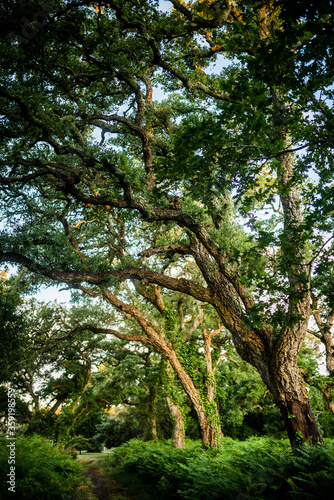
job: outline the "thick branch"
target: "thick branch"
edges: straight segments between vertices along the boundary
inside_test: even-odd
[[[74,286],[84,282],[96,285],[100,285],[105,284],[109,277],[114,276],[120,281],[128,279],[137,279],[142,281],[144,285],[150,283],[156,284],[169,289],[182,292],[192,296],[202,301],[211,303],[214,301],[215,295],[208,289],[194,283],[190,280],[183,278],[173,278],[151,270],[136,268],[125,268],[125,269],[96,272],[68,270],[57,270],[50,268],[44,267],[34,262],[29,258],[14,252],[0,252],[0,262],[10,262],[24,265],[28,269],[33,272],[38,272],[58,282],[65,282]]]
[[[172,253],[183,255],[188,255],[192,253],[189,247],[185,245],[179,244],[170,244],[160,247],[150,248],[139,253],[141,254],[138,254],[142,257],[150,257],[154,255],[167,252]]]

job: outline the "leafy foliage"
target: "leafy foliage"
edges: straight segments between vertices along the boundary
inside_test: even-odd
[[[28,346],[27,329],[27,323],[22,305],[23,305],[22,299],[10,280],[6,280],[0,275],[0,358],[1,371],[0,374],[0,382],[10,381],[17,370],[19,370],[24,359],[25,348]]]
[[[281,378],[291,381],[290,392],[301,407],[308,394],[298,371],[297,358],[311,318],[311,290],[320,302],[324,321],[331,320],[333,296],[331,233],[333,229],[333,117],[331,0],[310,7],[303,1],[286,7],[279,2],[261,0],[214,2],[210,0],[187,2],[173,0],[171,12],[162,12],[157,0],[100,1],[95,8],[78,0],[62,2],[57,12],[36,28],[37,18],[30,26],[31,34],[19,24],[24,12],[34,17],[35,0],[19,0],[4,12],[12,16],[0,46],[1,67],[0,106],[2,115],[0,147],[1,221],[0,261],[21,264],[38,279],[59,281],[92,297],[99,296],[137,324],[127,336],[149,344],[170,360],[174,358],[178,332],[167,322],[165,332],[156,321],[155,305],[162,314],[161,288],[178,292],[210,305],[232,336],[241,358],[256,367],[279,407],[288,405]],[[197,354],[189,337],[179,351],[197,386],[206,385],[211,398],[205,409],[212,421],[212,374],[186,363]],[[297,426],[305,441],[312,434],[315,443],[322,441],[315,422],[297,412]],[[69,352],[72,389],[81,398],[83,375]],[[229,63],[221,73],[205,71],[219,55]],[[164,102],[154,102],[153,91],[159,83],[166,94]],[[182,277],[188,264],[194,271]]]
[[[107,460],[107,466],[112,467],[116,466],[129,472],[139,474],[145,482],[160,491],[162,495],[168,492],[172,498],[199,499],[203,500],[216,499],[255,499],[304,498],[325,498],[333,485],[334,451],[333,442],[320,447],[303,446],[298,456],[292,456],[287,441],[281,441],[268,438],[252,438],[240,443],[225,437],[220,450],[204,450],[199,443],[190,443],[186,450],[177,450],[165,443],[146,443],[134,440],[119,447]]]
[[[39,436],[34,436],[25,438],[18,438],[15,447],[16,454],[15,475],[16,479],[15,496],[22,499],[31,500],[36,498],[51,499],[69,498],[75,495],[75,498],[86,498],[85,492],[84,479],[80,466],[70,455],[54,447],[50,442]],[[13,497],[13,493],[8,490],[7,477],[8,469],[8,441],[1,437],[0,446],[0,471],[1,479],[0,484],[1,498],[5,499],[9,499]]]

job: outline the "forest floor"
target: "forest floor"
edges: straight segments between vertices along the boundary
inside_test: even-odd
[[[139,500],[139,498],[128,491],[126,487],[122,485],[108,475],[106,473],[103,468],[103,463],[105,454],[97,453],[84,453],[77,456],[83,467],[84,473],[88,481],[88,496],[89,500]]]

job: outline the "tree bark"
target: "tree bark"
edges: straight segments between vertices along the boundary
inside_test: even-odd
[[[281,273],[289,280],[289,291],[286,292],[287,298],[286,314],[284,322],[279,331],[272,330],[269,343],[264,342],[265,356],[262,363],[257,362],[257,367],[264,381],[272,394],[276,404],[280,409],[291,444],[294,449],[302,442],[311,441],[313,445],[322,443],[322,439],[310,406],[308,394],[297,364],[298,355],[306,334],[311,313],[310,278],[310,270],[307,261],[307,248],[302,236],[303,215],[301,209],[301,202],[293,179],[294,173],[294,154],[289,152],[292,142],[287,123],[287,118],[292,110],[288,98],[275,89],[272,93],[272,99],[274,110],[272,138],[281,140],[285,151],[278,156],[277,178],[280,198],[282,205],[284,217],[284,225],[282,237],[281,250],[283,257]]]
[[[317,383],[318,382],[313,381],[311,377],[308,375],[304,369],[302,369],[301,372],[305,381],[311,386],[315,387],[318,390],[320,390],[324,397],[329,409],[332,414],[334,414],[334,404],[333,399],[331,394],[331,390],[334,386],[334,380],[330,383],[329,383],[325,381],[324,382],[322,386]]]
[[[331,395],[330,390],[333,386],[334,385],[334,381],[331,385],[327,384],[324,384],[320,389],[325,398],[326,401],[329,409],[332,414],[334,415],[334,404],[333,399]]]
[[[217,446],[217,436],[215,430],[215,425],[209,417],[207,416],[200,399],[200,396],[193,382],[180,363],[174,350],[171,350],[169,359],[170,363],[178,377],[182,386],[188,395],[193,405],[193,407],[196,413],[200,428],[202,443],[204,447],[213,447]]]
[[[173,444],[173,447],[178,448],[185,448],[186,444],[185,443],[185,429],[184,420],[182,412],[178,406],[174,404],[170,397],[166,396],[166,400],[173,422],[173,436],[172,440]]]
[[[298,400],[293,401],[287,401],[283,406],[282,402],[280,409],[290,442],[293,448],[296,448],[304,442],[309,442],[314,445],[319,444],[323,444],[323,442],[310,405],[309,401],[305,404]]]
[[[147,404],[145,413],[146,417],[146,427],[144,435],[144,440],[157,441],[158,439],[157,425],[156,414],[156,394],[154,388],[150,386],[149,391],[149,399]]]
[[[313,413],[310,405],[308,393],[298,367],[297,360],[286,361],[271,372],[271,379],[268,385],[270,389],[277,407],[279,407],[290,442],[293,448],[297,447],[303,442],[309,441],[313,444],[322,444],[323,442]]]
[[[73,407],[71,411],[73,413],[75,412],[79,404],[91,381],[92,377],[91,366],[91,362],[88,355],[84,358],[87,364],[87,378],[83,388],[76,401],[75,402]]]

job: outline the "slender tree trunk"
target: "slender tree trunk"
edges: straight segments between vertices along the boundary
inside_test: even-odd
[[[323,322],[318,309],[318,299],[312,294],[312,302],[313,314],[320,332],[320,339],[325,347],[326,368],[329,373],[334,372],[334,359],[333,354],[334,344],[334,340],[331,333],[334,321],[334,309],[331,309],[327,317],[326,322]],[[312,384],[312,379],[305,374],[305,380],[311,385],[312,385],[321,391],[331,413],[334,414],[334,402],[331,394],[331,390],[334,386],[334,380],[330,383],[325,382],[322,386]]]
[[[66,398],[58,400],[54,403],[54,404],[48,411],[48,416],[53,416],[61,405],[65,400]]]
[[[146,427],[144,435],[144,440],[157,441],[158,439],[157,425],[156,416],[156,394],[154,388],[150,386],[149,391],[149,399],[147,404],[145,413],[146,415]]]
[[[211,344],[212,338],[220,333],[223,327],[223,326],[209,333],[206,328],[205,324],[202,321],[202,327],[206,365],[207,374],[206,389],[206,398],[209,410],[210,434],[210,441],[212,442],[211,446],[217,446],[218,442],[218,438],[223,437],[223,434],[221,429],[218,406],[215,400],[215,372],[221,358],[219,358],[214,366],[213,364],[211,352]],[[212,431],[213,435],[211,436]]]
[[[333,387],[334,383],[330,385],[324,384],[320,389],[325,398],[326,402],[331,413],[334,415],[334,402],[330,392],[330,389]]]
[[[90,359],[87,368],[87,378],[83,388],[77,399],[74,404],[73,408],[72,408],[71,412],[74,413],[78,406],[91,381],[92,377],[91,366],[91,364]]]
[[[331,383],[326,383],[326,382],[321,386],[320,386],[316,383],[313,382],[312,378],[308,375],[304,369],[301,369],[301,372],[305,381],[311,386],[315,387],[318,390],[320,390],[324,397],[329,409],[332,414],[334,414],[334,402],[331,394],[331,390],[334,386],[334,381]]]
[[[202,443],[205,448],[210,447],[214,447],[218,445],[216,427],[213,421],[214,419],[208,417],[202,404],[199,393],[192,380],[182,367],[176,355],[175,351],[170,351],[169,356],[169,361],[173,369],[177,375],[183,388],[189,397],[196,413],[200,428]]]
[[[152,415],[151,424],[151,440],[153,441],[157,441],[158,439],[157,427],[156,414]]]
[[[185,448],[185,429],[184,420],[182,412],[178,406],[174,404],[170,397],[166,396],[166,400],[173,422],[173,436],[172,440],[173,444],[173,447],[178,448]]]

